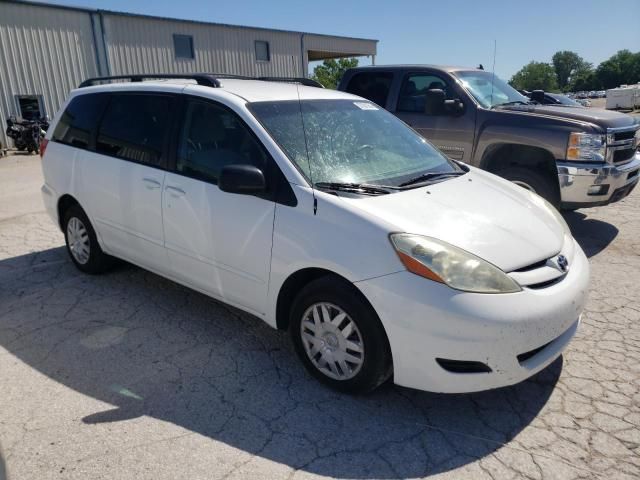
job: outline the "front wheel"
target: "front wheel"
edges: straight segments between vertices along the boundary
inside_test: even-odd
[[[560,203],[560,197],[557,186],[557,178],[553,178],[549,176],[532,169],[517,167],[513,167],[495,172],[501,177],[507,179],[519,186],[539,195],[544,198],[555,207],[559,209]]]
[[[296,352],[307,370],[317,379],[337,390],[350,393],[365,393],[371,391],[388,379],[392,372],[392,365],[389,344],[383,327],[373,308],[367,303],[353,285],[341,279],[328,276],[314,281],[304,287],[295,300],[291,312],[289,329]]]

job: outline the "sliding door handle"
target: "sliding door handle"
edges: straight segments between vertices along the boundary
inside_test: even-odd
[[[176,197],[180,197],[186,195],[185,191],[177,187],[173,186],[166,186],[165,189],[168,192],[173,196]]]
[[[146,188],[152,190],[161,188],[161,183],[151,178],[143,178],[143,183],[145,184]]]

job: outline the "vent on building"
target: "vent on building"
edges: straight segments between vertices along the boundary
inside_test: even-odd
[[[189,35],[173,34],[174,47],[175,55],[176,59],[194,59],[193,37]]]
[[[270,56],[269,43],[266,41],[262,41],[259,40],[255,41],[255,45],[256,61],[263,61],[267,62],[270,61]]]

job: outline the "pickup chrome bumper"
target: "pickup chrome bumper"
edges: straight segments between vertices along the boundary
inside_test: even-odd
[[[612,164],[594,164],[575,162],[557,162],[561,199],[561,207],[565,209],[571,209],[604,205],[618,201],[626,197],[635,187],[640,179],[640,152],[637,152],[631,160],[623,164],[618,165]]]

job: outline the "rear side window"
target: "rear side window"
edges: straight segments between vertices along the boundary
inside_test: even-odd
[[[88,94],[74,97],[62,115],[53,133],[52,140],[58,142],[80,148],[86,149],[90,148],[92,134],[96,131],[98,121],[101,115],[107,100],[107,95],[101,94]]]
[[[361,72],[354,75],[349,82],[346,89],[347,92],[369,99],[384,108],[386,104],[393,78],[393,73],[389,72]]]
[[[169,115],[171,98],[165,95],[143,94],[123,94],[112,96],[104,114],[99,130],[95,149],[99,153],[153,166],[161,166],[163,162],[163,155]]]
[[[223,166],[235,164],[248,164],[264,169],[267,161],[266,153],[241,120],[232,112],[222,107],[212,103],[195,100],[190,100],[187,105],[186,114],[179,143],[176,170],[185,175],[216,184]]]

